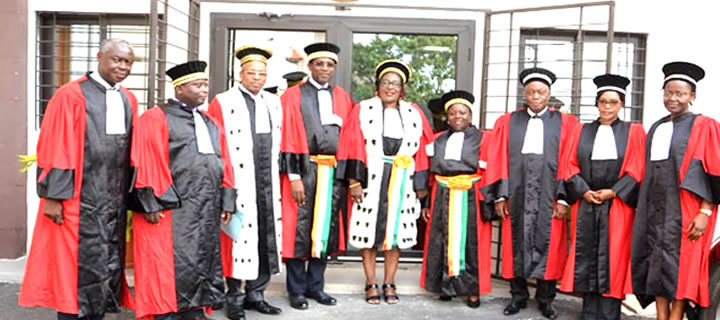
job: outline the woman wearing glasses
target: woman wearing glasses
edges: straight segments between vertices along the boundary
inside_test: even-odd
[[[366,302],[379,305],[381,291],[387,304],[396,304],[399,300],[395,285],[395,276],[398,266],[399,250],[409,248],[416,244],[416,220],[421,212],[421,201],[427,194],[428,164],[424,146],[432,137],[432,132],[427,121],[416,106],[403,100],[405,96],[404,86],[411,77],[410,67],[400,60],[385,60],[375,68],[376,96],[360,102],[352,111],[347,124],[342,128],[339,145],[336,178],[347,181],[351,199],[347,241],[361,252],[366,280]],[[382,251],[385,259],[385,270],[382,290],[378,287],[375,274],[375,263],[378,251]]]
[[[565,156],[567,166],[561,175],[565,181],[566,201],[572,205],[570,229],[571,240],[569,257],[566,262],[560,291],[583,293],[583,319],[621,319],[621,302],[630,288],[630,247],[635,207],[640,183],[643,176],[645,157],[645,132],[641,124],[621,121],[617,116],[625,104],[627,86],[631,82],[627,77],[611,74],[606,74],[593,78],[597,88],[596,104],[600,117],[591,123],[577,125],[571,135]]]
[[[709,307],[709,251],[716,218],[717,204],[720,200],[720,125],[711,118],[690,112],[689,108],[695,99],[697,83],[704,77],[704,70],[695,64],[684,62],[667,63],[663,68],[665,76],[663,90],[664,104],[670,114],[654,123],[648,133],[646,148],[646,171],[639,195],[633,233],[631,262],[633,291],[644,307],[655,301],[658,319],[682,319],[688,300],[702,307]]]

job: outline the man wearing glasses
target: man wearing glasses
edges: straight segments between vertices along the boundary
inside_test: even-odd
[[[537,278],[537,289],[535,297],[542,315],[553,320],[559,315],[552,305],[555,294],[556,279],[561,278],[567,254],[567,245],[565,216],[568,208],[558,174],[563,168],[563,153],[572,128],[577,124],[576,118],[548,107],[550,96],[550,87],[557,77],[547,69],[531,68],[520,73],[519,80],[524,88],[525,107],[504,115],[496,121],[489,145],[489,154],[496,155],[487,160],[486,185],[482,190],[487,202],[494,203],[495,214],[501,219],[503,241],[502,252],[502,276],[510,281],[512,300],[503,311],[504,315],[513,315],[526,307],[529,296],[526,278]]]
[[[347,197],[347,188],[345,183],[334,178],[337,149],[340,131],[353,104],[349,95],[343,88],[329,83],[333,76],[338,59],[339,47],[330,43],[316,43],[305,47],[310,75],[307,82],[287,89],[282,96],[283,116],[280,161],[282,200],[282,256],[287,266],[287,289],[290,296],[290,303],[293,308],[303,310],[308,308],[307,296],[324,305],[334,305],[336,300],[324,292],[324,274],[327,256],[342,252],[345,248],[344,237],[345,212]]]

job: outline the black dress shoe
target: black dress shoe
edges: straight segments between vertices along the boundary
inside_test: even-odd
[[[244,308],[249,310],[253,309],[263,314],[270,315],[276,315],[281,313],[282,311],[280,308],[272,306],[263,300],[254,302],[251,302],[246,300],[244,304]]]
[[[440,301],[451,301],[453,297],[454,296],[444,295],[440,295],[439,298]]]
[[[337,302],[337,300],[326,293],[322,291],[318,291],[320,292],[312,292],[306,293],[306,296],[317,301],[319,303],[325,305],[335,305]]]
[[[467,306],[473,309],[475,309],[479,307],[481,303],[479,297],[477,300],[473,301],[469,299],[467,299]]]
[[[308,309],[308,302],[305,296],[303,295],[290,295],[289,300],[290,300],[290,304],[292,308],[300,310],[304,310]]]
[[[558,311],[551,305],[553,304],[547,303],[549,304],[544,304],[539,306],[542,316],[548,319],[556,319],[558,316]]]
[[[503,311],[504,316],[505,315],[512,315],[516,314],[522,309],[526,308],[528,302],[524,301],[518,301],[512,300],[505,308]]]
[[[232,304],[228,304],[227,306],[226,313],[226,317],[230,320],[245,320],[245,315],[242,306],[237,306]]]

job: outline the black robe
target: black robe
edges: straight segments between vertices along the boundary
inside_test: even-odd
[[[162,212],[164,216],[157,225],[148,223],[140,213],[134,216],[135,247],[136,317],[144,317],[151,314],[162,314],[202,307],[220,307],[225,300],[220,248],[220,211],[235,212],[235,191],[233,187],[233,176],[223,131],[206,114],[200,114],[207,127],[214,152],[208,155],[198,152],[193,112],[175,100],[169,100],[167,105],[147,110],[139,120],[134,133],[132,161],[137,170],[134,194],[136,200],[137,212]]]
[[[133,120],[136,116],[137,99],[123,87],[120,92],[124,105],[125,134],[106,134],[106,88],[87,75],[59,88],[49,103],[42,125],[38,145],[38,179],[37,192],[41,198],[37,220],[19,299],[19,305],[53,308],[59,312],[77,314],[81,317],[119,311],[121,305],[132,306],[124,275],[125,235],[128,193],[130,181],[130,145]],[[43,215],[45,199],[62,201],[64,224],[59,226]]]
[[[438,183],[433,180],[431,198],[431,216],[427,224],[423,266],[420,285],[428,291],[447,296],[476,295],[490,293],[490,244],[491,224],[481,219],[482,196],[480,192],[481,180],[476,181],[471,189],[467,193],[467,207],[466,234],[464,260],[464,270],[456,276],[450,277],[448,269],[449,206],[450,192],[449,188]],[[479,167],[481,143],[483,139],[483,132],[471,126],[464,130],[464,138],[461,157],[460,161],[445,159],[445,150],[452,131],[446,131],[438,135],[433,144],[434,153],[430,158],[430,173],[434,176],[482,175],[484,168]],[[478,274],[483,274],[483,280]]]

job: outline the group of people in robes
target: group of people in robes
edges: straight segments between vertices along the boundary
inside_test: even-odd
[[[692,63],[676,62],[665,65],[663,95],[668,115],[654,124],[646,135],[642,125],[620,120],[630,79],[610,73],[596,77],[598,120],[582,125],[571,115],[547,107],[555,74],[543,68],[524,69],[518,77],[524,91],[524,107],[501,116],[490,131],[473,126],[475,98],[469,91],[448,91],[436,102],[447,113],[446,130],[435,133],[420,106],[406,100],[406,86],[412,79],[412,69],[401,60],[385,59],[375,67],[375,97],[355,103],[343,88],[331,84],[338,61],[339,46],[318,42],[305,47],[310,75],[291,73],[284,77],[294,83],[280,97],[264,89],[271,51],[250,45],[233,51],[241,66],[238,84],[214,97],[208,104],[207,62],[189,61],[166,70],[174,88],[173,97],[138,116],[136,97],[120,84],[129,74],[134,60],[133,49],[125,40],[109,39],[101,42],[97,70],[59,88],[48,104],[38,140],[37,184],[40,206],[19,300],[21,306],[55,308],[59,319],[99,319],[124,307],[134,309],[137,318],[170,319],[205,319],[205,313],[222,307],[230,320],[244,319],[246,309],[271,315],[283,312],[263,297],[272,275],[280,273],[284,263],[290,307],[300,310],[309,309],[309,298],[323,305],[335,305],[338,301],[324,291],[324,275],[328,257],[352,248],[360,250],[365,278],[365,301],[372,305],[400,302],[395,281],[401,251],[417,245],[418,221],[426,223],[420,286],[445,301],[462,296],[470,308],[479,308],[481,295],[490,294],[492,221],[500,224],[502,277],[509,280],[511,297],[502,314],[510,317],[528,306],[528,279],[535,279],[537,306],[542,317],[554,319],[559,315],[553,304],[557,289],[583,294],[582,319],[619,319],[622,298],[634,293],[644,307],[655,301],[659,319],[681,319],[689,301],[700,307],[709,306],[709,248],[720,196],[720,125],[714,120],[688,111],[705,71]],[[125,230],[129,211],[132,215],[135,290],[131,296],[124,274]],[[384,277],[380,287],[375,276],[378,251],[384,256]]]

